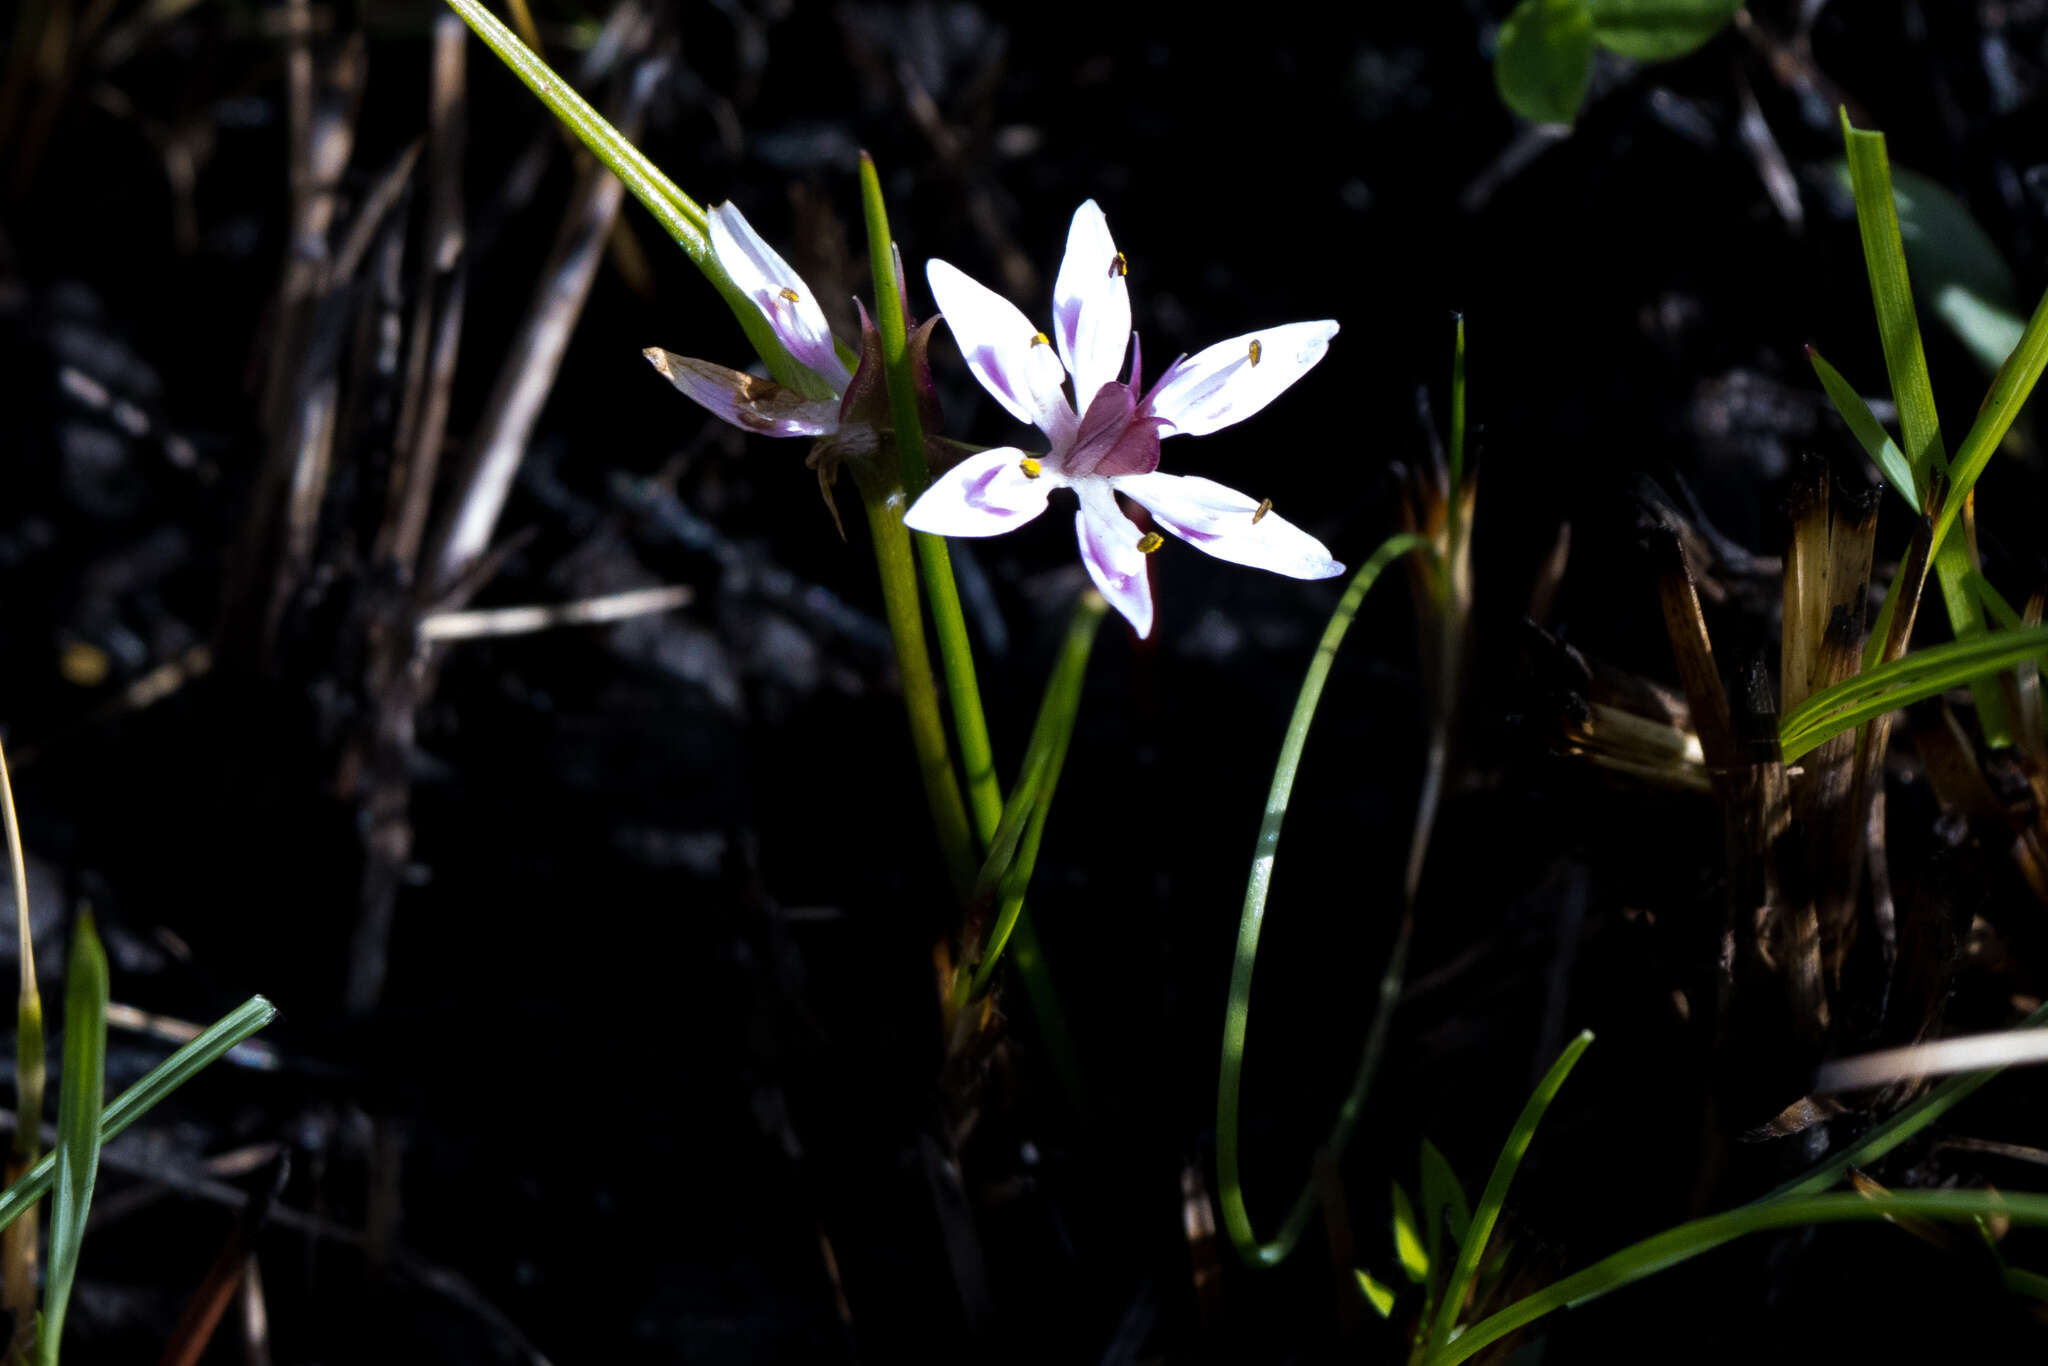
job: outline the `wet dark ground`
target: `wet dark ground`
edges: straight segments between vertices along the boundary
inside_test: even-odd
[[[49,917],[88,897],[117,937],[116,999],[207,1020],[259,989],[280,1003],[281,1072],[220,1071],[178,1098],[163,1142],[182,1163],[258,1141],[294,1149],[284,1203],[362,1229],[378,1182],[395,1182],[396,1260],[273,1225],[260,1244],[275,1360],[526,1360],[506,1322],[554,1361],[1396,1359],[1402,1344],[1375,1322],[1347,1342],[1320,1234],[1281,1272],[1225,1271],[1219,1299],[1199,1302],[1183,1220],[1182,1171],[1212,1172],[1216,1048],[1246,863],[1283,722],[1338,586],[1271,579],[1168,546],[1153,640],[1104,629],[1032,899],[1078,1040],[1083,1103],[1062,1094],[1024,1011],[953,1192],[933,1175],[938,1045],[929,953],[947,902],[904,740],[870,559],[835,536],[798,449],[717,429],[645,369],[643,345],[737,362],[738,330],[637,206],[624,213],[655,264],[651,298],[599,274],[503,525],[532,533],[481,601],[561,601],[630,571],[697,590],[681,614],[628,626],[455,646],[418,730],[412,850],[382,1007],[366,1021],[341,1010],[364,854],[335,770],[350,715],[331,602],[299,600],[275,677],[222,668],[140,711],[108,706],[120,688],[211,637],[261,447],[249,384],[286,241],[282,57],[252,9],[201,6],[108,77],[147,117],[212,126],[184,251],[161,164],[135,120],[74,100],[31,187],[7,208],[0,306],[10,498],[0,517],[0,696],[31,855],[48,874]],[[1669,679],[1671,660],[1628,502],[1639,475],[1690,493],[1715,529],[1763,555],[1781,549],[1783,479],[1801,450],[1852,460],[1799,350],[1809,340],[1872,392],[1883,374],[1850,208],[1825,169],[1840,147],[1833,106],[1735,33],[1668,67],[1605,66],[1569,139],[1534,139],[1494,98],[1486,55],[1503,5],[1453,3],[1238,15],[1226,25],[1096,6],[692,7],[644,146],[693,195],[736,201],[825,293],[858,288],[857,147],[875,153],[905,250],[1000,280],[1039,315],[1074,204],[1098,198],[1130,258],[1136,324],[1159,359],[1271,322],[1330,315],[1345,325],[1325,364],[1256,421],[1166,450],[1170,465],[1267,495],[1354,564],[1392,527],[1390,464],[1427,458],[1418,389],[1443,406],[1452,310],[1466,314],[1479,461],[1477,653],[1462,762],[1426,876],[1408,998],[1346,1171],[1359,1259],[1386,1278],[1385,1189],[1429,1134],[1475,1191],[1531,1083],[1576,1028],[1599,1036],[1529,1156],[1510,1210],[1531,1287],[1687,1216],[1699,1114],[1696,1047],[1672,1003],[1682,925],[1720,913],[1720,824],[1707,799],[1624,789],[1547,754],[1548,717],[1521,650],[1531,582],[1568,522],[1571,556],[1550,625],[1587,654]],[[1424,734],[1405,590],[1370,599],[1333,680],[1295,799],[1260,968],[1245,1112],[1252,1209],[1269,1227],[1297,1185],[1351,1069],[1395,916]],[[1754,1240],[1550,1322],[1550,1360],[1769,1358],[1970,1348],[2026,1337],[2025,1320],[1980,1272],[1890,1229],[1856,1228]],[[1961,194],[2035,297],[2048,218],[2048,5],[1835,2],[1813,24],[1811,62],[1889,136],[1892,156]],[[1012,766],[1081,572],[1051,524],[959,549],[1000,759]],[[92,1360],[153,1355],[232,1221],[217,1205],[173,1194],[94,1234],[74,1331]],[[450,431],[459,444],[488,392],[570,183],[558,156],[533,208],[504,221],[476,261]],[[424,127],[426,8],[332,11],[333,31],[369,33],[354,193]],[[2039,468],[2001,459],[1980,495],[1988,573],[2024,591],[2044,578]],[[468,191],[482,204],[541,120],[528,95],[472,43]],[[2014,1077],[1951,1117],[1950,1131],[2038,1145],[2039,1093]],[[1999,974],[1965,971],[1950,1020],[1991,1024],[2043,979],[2024,952]],[[1775,209],[1737,124],[1747,87],[1798,180],[1801,223]],[[1929,356],[1953,441],[1985,378],[1963,348],[1929,323]],[[1968,1177],[2026,1189],[2039,1173],[1927,1155],[1922,1144],[1882,1169],[1898,1185]],[[938,374],[951,430],[993,442],[1007,430],[950,353]],[[1994,869],[1980,909],[2024,950],[2042,908]],[[1908,780],[1893,790],[1894,858],[1910,877],[1934,804]],[[1794,1141],[1741,1155],[1730,1197],[1745,1198],[1806,1163]],[[136,404],[141,432],[59,382],[68,366]],[[987,1294],[964,1296],[946,1235],[977,1238]],[[83,687],[60,666],[82,644],[106,656],[106,681]],[[957,152],[918,126],[908,81],[937,103]],[[1774,640],[1774,624],[1730,610],[1715,629]],[[1793,6],[1757,4],[1762,27],[1789,33]],[[241,1360],[232,1324],[207,1360]]]

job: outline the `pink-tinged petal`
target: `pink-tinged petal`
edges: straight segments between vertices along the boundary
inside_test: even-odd
[[[1214,557],[1302,579],[1322,579],[1342,573],[1345,566],[1333,560],[1322,543],[1263,505],[1232,489],[1205,478],[1154,473],[1116,479],[1113,487],[1148,509],[1160,527]]]
[[[1147,555],[1139,547],[1145,536],[1116,505],[1114,492],[1107,480],[1089,479],[1074,484],[1081,505],[1076,517],[1076,531],[1084,564],[1103,597],[1126,618],[1140,639],[1150,635],[1154,614],[1148,574]]]
[[[1339,326],[1333,320],[1283,325],[1216,344],[1169,367],[1145,403],[1145,411],[1170,423],[1161,435],[1209,433],[1254,415],[1299,379],[1322,358]]]
[[[934,297],[969,366],[982,386],[1017,419],[1038,426],[1058,450],[1073,439],[1076,419],[1062,389],[1066,373],[1054,349],[1015,306],[944,261],[931,260],[926,271]]]
[[[1117,380],[1132,330],[1125,257],[1117,250],[1100,207],[1091,198],[1078,209],[1071,223],[1066,250],[1054,287],[1055,335],[1061,357],[1074,377],[1076,407],[1086,410],[1100,386]]]
[[[777,437],[822,436],[839,430],[839,403],[835,400],[810,400],[769,380],[657,348],[646,348],[643,354],[657,370],[685,395],[724,420],[747,431]]]
[[[838,355],[827,321],[806,283],[752,227],[737,208],[729,203],[713,207],[708,214],[710,240],[719,262],[744,293],[757,305],[793,358],[827,382],[837,394],[845,391],[851,375]]]
[[[903,521],[913,530],[941,536],[978,537],[999,534],[1020,526],[1044,512],[1050,490],[1062,481],[1036,458],[1017,448],[998,448],[969,457],[935,480],[906,513]]]

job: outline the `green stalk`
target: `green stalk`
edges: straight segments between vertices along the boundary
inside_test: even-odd
[[[1005,948],[1019,924],[1025,893],[1033,873],[1044,827],[1072,735],[1088,661],[1108,604],[1091,588],[1080,596],[1066,637],[1048,680],[1020,771],[1027,775],[1037,774],[1034,793],[1029,794],[1030,815],[1014,854],[997,883],[999,910],[971,987],[975,995],[985,990]],[[1013,805],[1022,802],[1027,795],[1020,790],[1013,798]]]
[[[1515,1175],[1538,1126],[1560,1088],[1593,1039],[1591,1031],[1582,1031],[1555,1061],[1524,1106],[1498,1156],[1487,1185],[1476,1207],[1429,1333],[1428,1352],[1438,1351],[1449,1339],[1456,1319],[1478,1274],[1479,1266]]]
[[[1455,560],[1460,540],[1463,505],[1462,499],[1466,429],[1466,366],[1465,321],[1461,313],[1455,319],[1454,361],[1451,388],[1449,446],[1448,457],[1447,560]]]
[[[63,1073],[60,1080],[58,1139],[49,1238],[50,1254],[38,1340],[38,1359],[42,1366],[57,1366],[63,1329],[94,1191],[102,1141],[109,972],[106,957],[89,912],[80,916],[71,946],[67,971]]]
[[[1227,1233],[1240,1258],[1251,1267],[1276,1267],[1291,1253],[1313,1214],[1317,1194],[1313,1180],[1305,1182],[1273,1240],[1262,1243],[1255,1234],[1242,1192],[1239,1146],[1239,1109],[1252,977],[1279,838],[1312,720],[1334,660],[1364,597],[1387,566],[1402,555],[1431,547],[1427,537],[1405,532],[1386,539],[1355,574],[1335,610],[1305,676],[1283,741],[1259,832],[1242,910],[1222,1039],[1217,1108],[1218,1193]],[[1399,937],[1381,982],[1379,1004],[1367,1036],[1358,1068],[1322,1151],[1333,1162],[1348,1144],[1381,1053],[1405,965],[1406,935]]]
[[[564,79],[477,0],[447,0],[450,5],[485,43],[657,220],[729,305],[752,345],[777,381],[813,399],[831,398],[829,386],[790,355],[755,302],[747,297],[719,262],[709,240],[706,212],[595,110]]]
[[[993,836],[1004,807],[969,640],[945,538],[913,532],[933,620],[966,783],[966,792],[977,834],[984,846]],[[906,499],[913,502],[930,484],[923,432],[907,348],[906,311],[898,281],[898,260],[875,165],[867,152],[861,154],[860,181],[876,301],[876,317]]]
[[[100,1143],[107,1144],[192,1077],[271,1022],[277,1014],[276,1008],[261,995],[252,998],[179,1049],[104,1109],[99,1120]],[[0,1192],[0,1229],[5,1227],[30,1210],[50,1190],[56,1171],[56,1154],[48,1153],[24,1176]]]
[[[5,752],[0,750],[0,814],[4,819],[17,916],[19,981],[16,1052],[16,1119],[7,1174],[11,1181],[27,1171],[40,1156],[40,1128],[46,1084],[46,1061],[42,1006],[37,985],[23,847]],[[31,1340],[36,1297],[38,1239],[35,1219],[31,1219],[0,1234],[0,1305],[15,1315],[16,1330],[9,1360]]]
[[[1640,1241],[1476,1323],[1424,1358],[1424,1366],[1454,1366],[1547,1314],[1667,1269],[1747,1234],[1778,1228],[1825,1223],[1888,1221],[1903,1217],[1965,1222],[1996,1216],[2027,1226],[2048,1226],[2048,1196],[1950,1190],[1893,1193],[1883,1196],[1840,1194],[1796,1197],[1769,1204],[1745,1206],[1683,1224]]]
[[[913,746],[932,821],[956,896],[964,900],[971,891],[978,863],[958,783],[952,769],[918,601],[917,582],[907,531],[902,522],[903,497],[899,490],[873,497],[863,488],[862,497],[871,530],[887,620],[894,645]]]

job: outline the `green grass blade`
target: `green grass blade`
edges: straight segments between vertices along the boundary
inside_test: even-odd
[[[272,1021],[278,1012],[266,998],[256,995],[183,1046],[107,1106],[100,1118],[100,1143],[110,1142],[179,1087]],[[23,1177],[0,1193],[0,1228],[12,1223],[49,1192],[56,1174],[56,1153],[48,1153]]]
[[[1447,1230],[1454,1245],[1461,1245],[1467,1237],[1471,1218],[1471,1209],[1463,1188],[1450,1164],[1438,1148],[1425,1137],[1421,1142],[1420,1171],[1420,1188],[1424,1217],[1428,1220],[1427,1243],[1433,1265],[1438,1260],[1441,1235]]]
[[[1415,1284],[1426,1284],[1432,1264],[1432,1259],[1419,1229],[1414,1205],[1403,1187],[1396,1181],[1391,1187],[1391,1232],[1397,1257],[1408,1279]]]
[[[2048,293],[2044,295],[2023,331],[2019,344],[1998,371],[1972,425],[1959,448],[1950,475],[1948,493],[1934,532],[1934,545],[1944,544],[1972,489],[2025,403],[2048,362]]]
[[[2004,630],[2013,631],[2024,629],[2025,624],[2021,616],[1982,574],[1973,570],[1965,578],[1965,584],[1978,599],[1984,611]]]
[[[1366,1271],[1359,1269],[1354,1272],[1360,1288],[1368,1302],[1382,1319],[1390,1319],[1396,1297],[1395,1290],[1379,1282]]]
[[[1880,1124],[1828,1160],[1761,1197],[1759,1203],[1824,1192],[1840,1181],[1851,1167],[1867,1165],[1916,1136],[2005,1069],[1993,1068],[1952,1076],[1935,1085],[1926,1095]],[[2048,1004],[2034,1010],[2014,1028],[2019,1029],[2038,1028],[2048,1023]]]
[[[1833,736],[1886,713],[1962,685],[1976,683],[2048,652],[2048,626],[1981,634],[1909,654],[1896,661],[1867,670],[1815,694],[1787,712],[1781,720],[1780,741],[1783,759],[1791,763]]]
[[[1239,1108],[1252,979],[1278,843],[1307,736],[1332,664],[1363,599],[1388,565],[1404,554],[1431,548],[1426,537],[1406,532],[1384,540],[1352,578],[1330,619],[1304,680],[1281,747],[1256,844],[1242,910],[1224,1024],[1219,1074],[1217,1132],[1218,1197],[1231,1245],[1247,1265],[1270,1268],[1286,1260],[1306,1228],[1315,1206],[1314,1183],[1305,1183],[1272,1241],[1262,1242],[1256,1237],[1243,1195],[1239,1147]],[[1334,1161],[1348,1143],[1376,1064],[1398,988],[1399,968],[1394,963],[1382,981],[1381,1000],[1348,1095],[1341,1106],[1324,1151]]]
[[[1439,1303],[1428,1340],[1432,1354],[1448,1341],[1458,1314],[1478,1274],[1479,1266],[1503,1207],[1514,1176],[1535,1133],[1552,1101],[1593,1038],[1591,1031],[1582,1031],[1565,1049],[1536,1087],[1509,1133],[1473,1215],[1470,1228]]]
[[[1081,594],[1060,652],[1049,675],[1022,766],[1027,776],[1037,773],[1036,793],[1028,800],[1029,817],[1014,856],[1000,879],[998,912],[987,949],[974,975],[973,992],[984,991],[1019,919],[1073,730],[1089,661],[1108,603],[1092,588]],[[1026,800],[1022,791],[1012,797],[1013,807]]]
[[[5,752],[0,752],[0,818],[4,818],[10,872],[15,894],[19,983],[15,1069],[17,1118],[8,1167],[10,1178],[26,1171],[40,1156],[40,1122],[45,1109],[46,1055],[42,1003],[37,983],[23,848]],[[24,1350],[33,1338],[29,1330],[35,1311],[38,1249],[36,1221],[32,1219],[0,1236],[0,1307],[15,1315],[14,1345]]]
[[[1927,491],[1903,453],[1885,430],[1862,397],[1815,348],[1807,346],[1807,355],[1833,405],[1886,480],[1917,514],[1924,510]]]
[[[1903,1217],[1964,1222],[1995,1215],[2026,1226],[2048,1226],[2048,1196],[1953,1190],[1898,1192],[1879,1197],[1850,1194],[1804,1196],[1767,1204],[1749,1205],[1686,1223],[1638,1242],[1470,1326],[1448,1343],[1435,1345],[1424,1359],[1424,1366],[1455,1366],[1545,1315],[1663,1271],[1742,1236],[1772,1229],[1836,1222],[1883,1222]]]
[[[657,220],[724,299],[776,381],[817,400],[831,396],[821,380],[792,358],[758,307],[740,289],[718,261],[710,243],[705,212],[489,10],[480,0],[447,0],[450,5],[486,45],[598,159]]]
[[[1911,289],[1885,141],[1881,133],[1852,128],[1844,109],[1842,123],[1861,240],[1888,371],[1904,437],[1904,449],[1918,489],[1928,488],[1934,475],[1949,475],[1949,463],[1942,443],[1929,373]],[[1985,624],[1977,603],[1962,581],[1973,567],[1968,549],[1960,540],[1951,543],[1937,533],[1931,558],[1954,635],[1960,640],[1983,632]],[[2010,725],[2002,693],[1993,679],[1978,679],[1971,684],[1980,726],[1990,745],[2010,745]]]
[[[38,1341],[38,1357],[43,1366],[56,1366],[68,1302],[75,1276],[95,1182],[100,1151],[105,1072],[106,1012],[110,993],[107,961],[89,912],[80,916],[69,954],[55,1178],[49,1237],[49,1261]]]

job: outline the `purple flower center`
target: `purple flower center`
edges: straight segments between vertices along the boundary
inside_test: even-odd
[[[1137,413],[1138,401],[1131,386],[1112,381],[1103,385],[1093,397],[1080,421],[1075,440],[1064,461],[1064,473],[1070,477],[1135,475],[1153,472],[1159,464],[1160,428],[1166,424],[1163,419]]]

